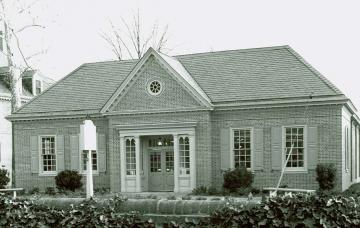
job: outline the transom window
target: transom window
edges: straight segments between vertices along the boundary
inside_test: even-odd
[[[91,151],[92,166],[92,170],[95,171],[99,170],[98,169],[97,158],[97,151]],[[89,152],[85,151],[87,152],[82,152],[82,159],[83,167],[83,171],[86,171],[87,169],[87,153]]]
[[[136,175],[136,162],[135,145],[135,139],[126,139],[126,145],[125,143],[126,151],[126,174],[129,175]]]
[[[45,172],[56,172],[56,160],[55,141],[55,136],[42,136],[40,137],[41,145],[41,155],[42,171]]]
[[[286,162],[286,159],[289,157],[288,163],[286,165],[287,168],[304,168],[305,159],[304,134],[304,127],[285,127],[285,151],[284,162]],[[292,147],[293,148],[290,157],[289,156],[291,148]]]
[[[163,89],[163,87],[162,83],[158,80],[153,80],[149,83],[148,84],[148,88],[147,88],[149,93],[152,95],[157,95],[161,93]]]
[[[249,129],[235,129],[237,130],[233,130],[233,140],[234,164],[235,168],[245,167],[246,168],[251,168],[251,149],[252,151],[251,144],[251,130]]]
[[[179,145],[180,171],[180,175],[186,175],[190,174],[190,150],[189,137],[180,137],[179,140]]]

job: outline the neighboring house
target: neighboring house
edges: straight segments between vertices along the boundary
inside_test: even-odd
[[[6,55],[6,51],[2,48],[4,48],[4,41],[2,38],[2,33],[0,30],[0,167],[8,169],[11,179],[12,167],[12,127],[11,122],[5,119],[5,117],[11,114],[11,94],[9,82],[8,72],[8,65]],[[21,89],[21,95],[22,103],[26,103],[28,101],[34,96],[39,94],[50,85],[54,83],[54,81],[42,75],[37,71],[32,70],[24,72],[22,79],[18,84],[18,88]],[[40,82],[40,88],[36,87]]]
[[[254,173],[254,187],[276,186],[287,153],[293,143],[294,147],[282,183],[289,187],[317,189],[315,168],[318,163],[335,163],[337,170],[336,189],[342,190],[359,181],[359,122],[355,108],[346,96],[301,58],[294,50],[287,46],[203,53],[169,57],[150,48],[141,60],[115,61],[84,64],[7,118],[13,122],[15,144],[14,149],[16,186],[28,189],[35,187],[44,188],[55,185],[54,176],[61,170],[69,169],[83,172],[85,168],[83,154],[79,149],[79,138],[80,126],[88,115],[97,126],[98,150],[92,153],[95,188],[109,188],[114,192],[166,191],[187,192],[200,185],[221,187],[223,170],[244,165]]]

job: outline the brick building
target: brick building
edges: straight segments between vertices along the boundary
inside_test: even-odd
[[[337,170],[337,189],[343,190],[359,180],[359,123],[355,108],[346,96],[301,58],[294,50],[287,46],[192,54],[170,57],[151,49],[139,60],[115,61],[84,64],[7,118],[13,122],[15,145],[14,149],[16,186],[29,189],[33,187],[44,188],[55,185],[54,176],[60,171],[66,169],[78,170],[83,173],[85,168],[83,154],[79,149],[79,127],[88,114],[97,127],[97,151],[92,153],[95,188],[105,187],[117,192],[164,191],[187,192],[200,185],[221,187],[222,183],[222,171],[243,165],[254,172],[254,186],[259,187],[276,185],[292,144],[293,150],[285,171],[283,183],[290,187],[316,189],[315,168],[318,163],[335,163]]]

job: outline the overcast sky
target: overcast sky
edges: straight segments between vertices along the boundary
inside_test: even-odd
[[[360,57],[360,1],[354,0],[333,1],[311,0],[291,1],[287,0],[261,1],[256,0],[244,1],[177,0],[146,0],[142,1],[100,0],[41,0],[34,11],[46,28],[41,38],[29,36],[28,40],[33,46],[48,47],[48,52],[39,58],[37,65],[43,73],[55,79],[60,79],[78,66],[85,62],[103,61],[115,58],[104,41],[100,36],[100,32],[109,30],[109,20],[119,24],[121,16],[128,21],[139,8],[144,28],[150,28],[156,20],[160,26],[169,25],[169,46],[174,48],[170,55],[189,53],[280,45],[290,45],[311,64],[350,97],[360,110]]]

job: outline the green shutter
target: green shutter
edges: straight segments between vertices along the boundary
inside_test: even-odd
[[[30,145],[31,163],[31,173],[39,173],[39,154],[38,141],[38,137],[36,136],[30,136]]]
[[[221,168],[222,170],[226,170],[230,168],[230,129],[228,128],[224,129],[221,129],[220,136],[220,140],[221,158]]]
[[[282,162],[282,127],[272,127],[271,132],[271,164],[272,170],[281,170]]]
[[[65,167],[64,166],[64,136],[62,135],[57,135],[56,138],[56,147],[57,167],[57,171],[59,172],[63,171]]]
[[[79,136],[77,135],[70,135],[70,145],[71,163],[71,170],[75,170],[79,171],[79,152],[80,154],[79,147]]]
[[[262,128],[260,129],[254,129],[253,137],[254,139],[254,151],[253,155],[254,155],[253,159],[253,163],[254,165],[253,170],[263,170],[263,162],[264,144],[263,130]]]
[[[105,172],[106,170],[106,139],[105,134],[98,134],[97,137],[97,145],[98,149],[97,153],[98,157],[98,166],[99,172]]]
[[[308,169],[315,169],[318,162],[318,131],[316,126],[310,126],[308,127],[307,136],[307,159]]]

